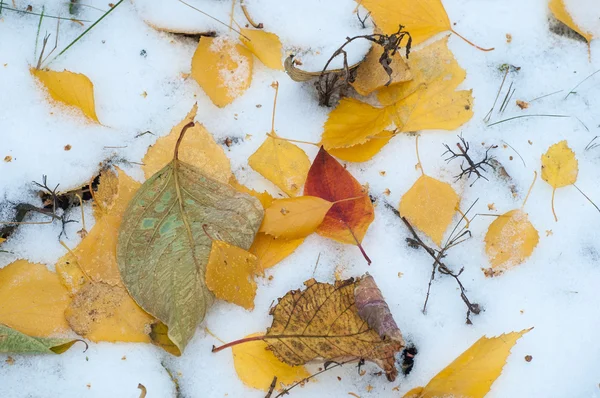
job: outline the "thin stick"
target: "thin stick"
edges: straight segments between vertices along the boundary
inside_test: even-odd
[[[450,29],[450,31],[462,39],[467,43],[476,48],[482,51],[488,52],[491,51],[492,51],[496,48],[483,48],[477,45],[476,45],[452,29]]]
[[[498,112],[498,114],[504,113],[503,112],[503,111],[509,100],[509,95],[511,94],[511,90],[513,86],[514,82],[513,80],[510,85],[508,90],[502,103]]]
[[[508,74],[510,70],[510,67],[507,67],[504,75],[503,79],[499,88],[492,107],[484,118],[483,121],[487,123],[490,119],[494,109],[495,109],[496,104]]]
[[[90,22],[92,21],[71,18],[57,17],[59,16],[44,15],[44,17],[54,19],[64,20],[68,20],[78,22]],[[4,10],[8,10],[19,13],[33,15],[37,16],[41,16],[41,14],[32,12],[15,9],[8,7],[4,6],[3,8]]]
[[[595,75],[600,72],[600,69],[597,70],[588,76],[574,87],[574,88],[570,90],[568,94],[563,98],[566,99],[572,94],[576,92],[573,91],[576,89],[582,84],[589,79]]]
[[[527,194],[525,198],[521,207],[521,209],[523,209],[532,191],[532,189],[536,181],[537,177],[537,171],[534,171],[534,178],[530,186]]]
[[[276,386],[277,382],[277,376],[274,376],[268,391],[266,396],[264,397],[267,398],[271,398],[272,395]]]
[[[247,20],[253,27],[257,29],[261,29],[264,27],[263,23],[255,23],[253,19],[251,17],[248,11],[246,6],[242,0],[241,4],[241,8]]]
[[[359,358],[354,358],[343,362],[337,363],[336,362],[334,366],[327,367],[320,371],[307,377],[287,388],[278,394],[275,398],[279,398],[290,393],[288,392],[293,388],[301,384],[305,383],[311,379],[323,373],[336,367],[340,367],[345,364],[359,360]]]
[[[89,282],[94,282],[94,281],[81,266],[79,263],[78,258],[72,250],[71,250],[62,240],[58,242],[68,251],[68,253],[72,255],[76,262],[77,266],[84,276],[88,281]]]
[[[37,53],[39,37],[41,29],[41,26],[45,11],[45,6],[42,6],[42,10],[38,24],[36,38],[34,52],[34,59],[37,55]],[[0,12],[1,10],[1,4],[0,6]]]
[[[230,31],[233,30],[234,17],[235,7],[237,0],[232,0],[232,3],[230,13],[230,18],[229,29]]]
[[[529,101],[526,102],[530,103],[546,97],[562,92],[564,90],[559,90],[557,91],[537,97]]]
[[[502,142],[513,150],[519,157],[522,160],[524,167],[527,167],[525,162],[523,158],[518,151],[508,143],[503,140],[500,142]]]
[[[416,154],[417,159],[418,163],[417,164],[421,171],[422,175],[425,175],[422,164],[421,163],[419,152],[419,139],[420,135],[417,135],[415,140]]]
[[[83,206],[83,202],[82,198],[79,194],[75,193],[76,197],[79,199],[80,203],[81,214],[82,224],[82,228],[85,232],[86,230],[85,219]]]
[[[584,193],[581,189],[574,184],[572,185],[589,201],[600,213],[600,208]]]
[[[206,16],[227,27],[249,40],[250,40],[247,36],[243,35],[239,30],[234,29],[225,23],[210,15],[201,10],[182,0],[177,0],[180,2],[185,5]],[[124,1],[122,0],[119,2]]]
[[[548,117],[563,118],[567,118],[572,116],[566,115],[562,115],[542,114],[535,114],[533,115],[522,115],[513,117],[499,121],[490,124],[486,127],[489,127],[509,121],[516,119],[534,117]]]

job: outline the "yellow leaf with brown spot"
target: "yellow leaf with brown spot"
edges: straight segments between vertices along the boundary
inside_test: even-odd
[[[284,70],[282,60],[282,46],[281,42],[276,34],[262,30],[247,29],[243,28],[241,31],[240,41],[266,66],[272,69],[279,70]]]
[[[83,114],[94,121],[99,123],[95,108],[94,92],[94,88],[93,84],[88,77],[82,74],[70,72],[65,70],[61,72],[31,68],[30,71],[46,88],[53,99],[64,104],[75,107],[81,110]]]
[[[318,197],[312,196],[302,196],[293,198],[274,200],[270,207],[265,210],[265,216],[259,232],[264,232],[278,238],[295,239],[303,238],[315,232],[322,222],[334,203]]]
[[[192,59],[191,75],[217,107],[223,107],[229,104],[245,92],[251,83],[253,63],[252,53],[245,47],[224,36],[215,38],[202,36]]]
[[[514,209],[498,217],[491,223],[485,236],[486,252],[492,266],[492,271],[502,271],[522,263],[530,256],[540,240],[538,232],[529,220],[527,214],[519,209]]]
[[[440,247],[445,232],[450,224],[458,206],[460,199],[458,195],[450,184],[435,179],[423,174],[403,196],[400,202],[399,209],[400,215],[405,218],[416,228],[420,230],[428,236]]]
[[[264,391],[268,391],[275,375],[277,378],[277,387],[281,383],[284,385],[289,385],[302,380],[310,375],[304,366],[290,366],[279,360],[272,352],[267,349],[267,344],[263,341],[252,341],[232,347],[232,351],[236,373],[241,381],[247,386]],[[252,337],[260,335],[258,332],[245,337]]]
[[[311,165],[308,157],[304,151],[292,143],[275,137],[268,136],[261,146],[257,150],[248,160],[248,164],[256,171],[273,183],[289,196],[295,196],[299,195],[307,177],[308,171]]]
[[[565,5],[564,0],[550,0],[549,5],[550,10],[555,17],[560,21],[576,32],[583,37],[588,43],[588,47],[593,38],[592,33],[586,31],[576,24],[572,17],[569,13]]]
[[[193,127],[187,129],[185,141],[181,145],[179,152],[179,159],[198,168],[206,175],[226,184],[231,176],[230,162],[222,147],[216,143],[213,137],[202,124],[195,123]],[[177,140],[184,126],[195,120],[198,107],[195,103],[187,116],[178,124],[174,126],[169,135],[160,138],[149,148],[144,157],[142,168],[147,179],[171,162]]]
[[[389,141],[395,134],[393,131],[385,130],[380,133],[370,138],[366,142],[349,147],[339,148],[333,148],[328,151],[330,154],[339,159],[351,162],[364,162],[373,158]]]
[[[25,260],[18,260],[0,269],[0,323],[30,336],[41,337],[49,337],[68,332],[70,328],[64,318],[64,312],[71,301],[67,290],[61,283],[59,278],[55,273],[48,270],[44,265],[31,263]]]
[[[207,265],[205,279],[207,287],[214,293],[217,298],[239,305],[250,310],[254,308],[254,298],[256,294],[257,285],[253,278],[260,270],[258,258],[251,253],[243,249],[219,240],[213,240],[210,254]]]
[[[352,85],[357,92],[364,96],[368,95],[372,92],[386,86],[408,81],[412,79],[412,74],[408,66],[398,51],[391,57],[392,61],[389,66],[392,71],[391,76],[389,76],[379,61],[384,50],[382,46],[374,45],[357,69],[355,79]]]
[[[255,239],[249,251],[255,255],[259,260],[261,270],[264,270],[274,266],[291,254],[304,242],[304,238],[290,240],[282,238],[275,238],[274,236],[259,232],[256,234]]]
[[[566,139],[551,146],[546,153],[542,155],[541,161],[542,165],[542,179],[551,185],[553,188],[551,203],[552,211],[556,221],[558,221],[554,207],[554,198],[556,189],[570,185],[572,185],[576,182],[578,173],[578,162],[573,151],[568,147]]]
[[[485,397],[494,382],[500,375],[512,348],[516,344],[517,340],[531,329],[526,329],[519,332],[513,332],[490,338],[483,336],[445,368],[430,380],[426,386],[412,389],[403,398],[425,398],[458,397],[481,398]]]

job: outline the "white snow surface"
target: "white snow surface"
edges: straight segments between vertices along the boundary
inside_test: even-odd
[[[174,358],[154,346],[138,344],[92,344],[86,353],[77,345],[59,356],[15,356],[12,366],[0,355],[0,397],[139,397],[138,382],[148,387],[148,398],[175,397],[175,388],[161,362],[178,376],[182,397],[264,397],[265,393],[245,387],[236,375],[230,350],[212,354],[211,347],[219,341],[204,332],[205,326],[226,342],[266,329],[271,321],[268,310],[272,302],[311,277],[332,283],[337,268],[345,278],[369,272],[379,285],[406,340],[418,348],[413,371],[391,383],[375,373],[380,369],[369,363],[362,378],[352,364],[325,373],[303,387],[292,390],[290,397],[345,397],[350,391],[362,397],[398,397],[413,387],[423,385],[483,335],[493,335],[535,327],[518,341],[488,397],[600,397],[600,344],[597,335],[600,325],[600,213],[572,186],[558,189],[554,200],[559,221],[555,222],[550,209],[551,187],[539,178],[524,209],[540,234],[540,242],[528,261],[498,277],[486,278],[480,269],[489,267],[483,239],[493,217],[478,216],[471,224],[472,238],[449,252],[445,262],[456,270],[465,267],[461,277],[470,299],[486,309],[465,325],[465,308],[453,279],[437,276],[425,315],[421,313],[432,265],[426,253],[406,246],[407,228],[384,204],[396,205],[420,174],[415,168],[414,136],[404,135],[394,138],[371,162],[348,165],[348,169],[361,183],[368,183],[376,202],[375,218],[362,244],[374,263],[368,266],[357,248],[312,235],[296,252],[266,273],[274,279],[260,279],[255,309],[251,312],[221,301],[212,308],[182,357]],[[84,73],[94,82],[97,113],[102,125],[89,123],[77,112],[49,101],[28,70],[38,60],[34,52],[38,17],[3,10],[0,19],[0,200],[0,219],[10,218],[9,204],[23,201],[40,205],[32,182],[47,174],[49,185],[60,183],[62,189],[84,185],[97,172],[99,162],[112,159],[137,180],[144,180],[140,167],[121,161],[140,162],[148,147],[184,117],[196,100],[199,106],[198,118],[220,143],[227,137],[240,138],[238,143],[226,149],[236,176],[248,186],[277,193],[276,188],[247,166],[247,158],[259,147],[269,129],[274,80],[280,83],[276,125],[279,136],[318,142],[329,110],[318,106],[313,85],[293,82],[285,73],[269,70],[256,60],[251,87],[228,107],[216,108],[191,77],[185,80],[197,42],[153,29],[143,22],[143,0],[125,1],[67,52],[51,63],[51,69]],[[480,52],[453,35],[448,44],[468,76],[460,88],[473,89],[475,116],[458,131],[424,131],[420,140],[420,152],[426,174],[454,184],[465,208],[478,198],[475,213],[495,213],[486,206],[493,203],[498,214],[520,207],[543,154],[551,144],[566,139],[580,161],[577,186],[598,204],[600,200],[600,148],[584,150],[591,139],[600,134],[600,73],[588,79],[565,99],[570,90],[600,67],[600,39],[592,42],[590,60],[586,43],[550,33],[546,0],[443,0],[455,30],[482,46],[496,47],[492,52]],[[329,54],[347,37],[361,32],[350,14],[356,4],[350,1],[281,1],[251,0],[248,6],[267,29],[298,45],[310,45],[319,32],[330,32],[319,52]],[[519,194],[515,199],[506,184],[491,175],[488,181],[453,182],[460,163],[443,161],[444,143],[454,145],[459,134],[472,143],[472,154],[480,158],[488,145],[500,145],[493,153],[513,178]],[[21,226],[1,248],[13,254],[0,253],[0,268],[19,258],[44,263],[51,269],[65,250],[59,245],[60,224]],[[569,118],[532,117],[516,119],[489,127],[482,121],[493,104],[503,75],[498,66],[506,63],[522,68],[508,76],[500,101],[512,81],[516,90],[503,115],[495,110],[491,122],[522,115],[565,115]],[[20,10],[31,4],[34,12],[68,16],[67,1],[14,1]],[[568,5],[587,27],[599,24],[586,16],[598,12],[597,0],[569,1]],[[194,0],[194,5],[228,22],[231,1]],[[59,50],[82,32],[86,27],[64,20],[60,25]],[[215,22],[190,13],[181,25],[199,22],[223,32]],[[71,248],[78,244],[78,224],[69,224],[65,241]],[[102,13],[89,7],[81,7],[80,19],[96,20]],[[52,33],[51,46],[55,36],[56,20],[44,19],[41,34]],[[182,6],[176,0],[157,1],[168,11]],[[107,10],[107,2],[87,0],[83,3]],[[521,110],[514,104],[517,99],[531,102],[528,110]],[[94,223],[90,208],[86,206],[88,228]],[[315,147],[305,146],[310,159],[316,155]],[[282,20],[288,9],[294,23]],[[235,19],[242,25],[243,17],[237,9]],[[296,15],[308,3],[311,11]],[[145,130],[155,133],[134,138]],[[79,220],[79,208],[70,216]]]

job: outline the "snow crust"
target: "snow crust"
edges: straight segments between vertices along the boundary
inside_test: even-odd
[[[149,398],[175,397],[175,388],[165,368],[177,376],[183,397],[264,397],[264,392],[249,389],[237,378],[229,350],[213,355],[209,349],[220,342],[204,331],[205,326],[225,342],[265,329],[272,321],[267,312],[272,302],[311,277],[331,282],[336,269],[345,278],[369,272],[377,281],[406,340],[419,348],[412,374],[389,384],[374,365],[366,365],[367,375],[360,377],[353,365],[333,370],[291,393],[290,397],[340,397],[352,392],[363,397],[397,397],[415,386],[423,385],[480,337],[535,327],[516,344],[500,378],[494,384],[488,397],[600,397],[599,293],[600,277],[600,215],[573,186],[557,190],[555,204],[559,219],[555,223],[550,210],[551,187],[539,178],[524,209],[540,233],[540,243],[528,261],[498,277],[486,279],[481,269],[489,267],[482,240],[493,217],[479,216],[471,223],[473,238],[448,252],[447,264],[456,270],[465,267],[461,277],[470,298],[486,310],[465,325],[465,309],[453,280],[441,277],[434,282],[426,316],[421,311],[431,269],[430,257],[405,245],[408,230],[383,203],[395,206],[419,176],[412,135],[396,136],[371,162],[347,165],[351,173],[377,198],[376,216],[362,244],[374,263],[368,267],[357,248],[312,235],[294,254],[266,273],[274,279],[261,279],[253,313],[220,301],[213,307],[181,358],[175,358],[150,345],[93,343],[85,354],[79,344],[60,356],[15,356],[12,366],[0,355],[0,397],[139,397],[138,382],[147,386]],[[313,85],[293,82],[285,73],[269,70],[255,59],[252,86],[239,98],[224,109],[216,108],[188,74],[196,41],[152,29],[143,20],[151,6],[161,5],[159,14],[184,27],[200,25],[223,33],[223,27],[195,14],[176,1],[146,1],[125,2],[49,67],[87,74],[95,85],[96,109],[102,125],[90,124],[78,113],[49,101],[28,70],[38,62],[34,51],[38,17],[3,10],[0,20],[0,203],[40,203],[30,182],[47,174],[49,185],[60,183],[63,189],[83,185],[97,172],[98,164],[110,158],[136,179],[144,180],[139,166],[122,162],[140,162],[148,146],[182,120],[196,100],[199,105],[198,118],[220,143],[229,136],[240,141],[226,150],[238,179],[249,186],[277,193],[276,188],[247,166],[247,158],[259,147],[270,127],[274,79],[280,83],[276,122],[278,135],[317,143],[329,110],[318,106]],[[474,212],[499,214],[520,207],[535,172],[540,172],[540,158],[550,145],[566,138],[579,159],[578,187],[598,204],[600,200],[600,148],[584,150],[589,141],[600,133],[600,73],[588,80],[565,99],[570,90],[600,67],[600,40],[591,43],[591,60],[585,43],[549,33],[547,1],[517,1],[444,0],[444,4],[456,31],[482,46],[495,46],[495,52],[480,52],[453,35],[448,44],[468,76],[460,88],[473,89],[475,114],[470,122],[455,132],[426,131],[420,139],[420,155],[427,175],[455,184],[465,208],[478,199]],[[254,18],[279,35],[288,46],[312,46],[322,54],[330,54],[347,37],[361,32],[351,13],[356,3],[339,0],[291,2],[252,0],[247,3]],[[493,153],[513,178],[518,194],[515,198],[506,184],[494,177],[477,183],[453,182],[460,165],[443,161],[443,143],[454,145],[458,133],[472,143],[472,154],[481,156],[489,145],[500,146]],[[59,243],[60,224],[22,225],[1,248],[13,254],[0,253],[0,268],[21,257],[50,267],[66,252]],[[494,102],[503,74],[498,68],[505,63],[522,68],[508,77],[500,102],[511,82],[516,90],[503,115],[493,111],[492,122],[527,114],[565,115],[569,118],[534,117],[517,119],[489,127],[482,121]],[[568,1],[568,6],[580,24],[593,26],[598,0]],[[69,16],[66,1],[15,1],[20,10],[31,4],[35,13],[45,4],[46,14]],[[231,2],[198,0],[192,4],[227,23]],[[86,29],[72,21],[61,22],[59,49]],[[63,241],[72,248],[78,244],[78,224],[69,224]],[[102,12],[81,6],[80,19],[96,20]],[[52,46],[57,22],[45,18],[40,32],[52,33]],[[516,99],[530,101],[527,111],[515,106]],[[303,148],[312,160],[318,150],[308,145]],[[89,1],[85,3],[106,10],[107,2]],[[0,208],[0,219],[11,217],[6,205]],[[94,218],[86,205],[86,224],[91,227]],[[323,16],[313,10],[317,7],[328,12]],[[81,219],[77,208],[71,218]],[[317,67],[325,58],[314,58]]]

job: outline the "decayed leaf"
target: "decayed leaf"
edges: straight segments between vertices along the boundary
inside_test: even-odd
[[[240,39],[249,50],[267,67],[277,70],[284,70],[282,60],[282,45],[277,35],[263,30],[246,29],[242,27]]]
[[[328,151],[330,154],[342,160],[353,162],[364,162],[373,158],[389,141],[395,134],[395,132],[389,130],[385,130],[380,133],[373,136],[362,144],[358,144],[350,147],[338,148],[333,148]]]
[[[226,37],[219,37],[215,38],[202,36],[192,59],[191,74],[215,105],[223,108],[244,93],[251,83],[253,62],[252,54],[248,49]]]
[[[538,232],[528,219],[527,213],[519,209],[514,209],[498,217],[491,223],[485,236],[486,252],[490,260],[493,271],[502,271],[524,262],[532,253],[539,241],[539,236]]]
[[[591,33],[584,30],[576,24],[572,17],[567,10],[565,5],[564,0],[550,0],[549,5],[550,10],[555,17],[560,21],[576,32],[580,35],[585,38],[589,46],[594,36]]]
[[[439,33],[446,31],[451,30],[451,26],[450,21],[441,1],[442,0],[422,0],[418,1],[408,0],[364,0],[360,3],[370,11],[373,18],[377,26],[387,34],[397,33],[399,25],[405,26],[405,30],[410,32],[413,42],[413,46],[419,44]]]
[[[260,270],[259,261],[257,257],[248,251],[219,240],[213,240],[210,254],[206,268],[206,273],[205,277],[206,285],[217,298],[239,305],[250,310],[254,308],[254,300],[256,293],[257,285],[253,278]]]
[[[555,219],[557,222],[557,217],[554,211],[554,196],[556,189],[576,183],[578,172],[578,162],[573,151],[568,147],[566,139],[551,146],[546,153],[542,155],[541,161],[542,165],[542,179],[547,182],[553,187],[552,200],[552,208]]]
[[[289,385],[310,376],[307,370],[302,366],[291,366],[279,360],[272,352],[267,349],[267,344],[263,341],[250,341],[250,342],[232,347],[235,369],[240,380],[247,386],[265,391],[268,391],[274,376],[277,376],[277,386],[280,382],[285,385]],[[253,334],[245,337],[253,337],[260,334]]]
[[[0,269],[0,323],[17,330],[27,335],[39,337],[48,337],[69,331],[69,327],[64,318],[64,312],[69,304],[70,299],[67,291],[56,274],[48,270],[44,265],[31,263],[25,260],[18,260]]]
[[[291,254],[304,242],[304,238],[290,240],[282,238],[275,238],[274,236],[259,232],[255,237],[255,239],[250,248],[249,251],[259,258],[261,270],[264,270],[274,266]]]
[[[213,303],[213,295],[205,286],[205,273],[212,243],[204,230],[204,224],[225,242],[245,249],[249,248],[262,221],[263,211],[258,200],[204,175],[199,169],[180,160],[176,157],[180,145],[176,145],[174,157],[172,161],[143,184],[128,206],[119,234],[117,253],[118,264],[123,281],[129,292],[140,306],[167,326],[169,339],[182,351],[193,335],[197,326],[203,319],[208,308]],[[178,143],[180,143],[186,130],[191,124],[184,127]]]
[[[449,365],[439,373],[424,387],[415,388],[407,393],[403,398],[424,398],[457,397],[482,398],[488,393],[493,383],[500,375],[512,348],[520,337],[532,329],[526,329],[519,332],[513,332],[490,338],[483,336]]]
[[[31,337],[7,326],[0,324],[0,354],[60,354],[68,350],[78,340],[69,338],[53,338]]]
[[[412,79],[412,74],[408,66],[398,51],[392,57],[392,61],[389,66],[392,70],[392,74],[390,77],[380,63],[379,60],[384,50],[383,46],[375,45],[371,49],[364,60],[357,69],[355,79],[352,85],[359,94],[365,96],[387,85],[408,81]]]
[[[397,374],[394,355],[402,349],[404,342],[389,338],[382,339],[376,330],[370,328],[366,321],[359,316],[355,299],[355,291],[360,280],[356,282],[352,279],[338,282],[334,285],[317,282],[312,279],[305,282],[306,287],[305,291],[295,290],[287,293],[270,312],[274,317],[272,325],[268,328],[264,339],[277,358],[290,365],[301,365],[316,359],[327,360],[341,360],[356,357],[374,362],[384,370],[389,380],[393,381]]]
[[[47,89],[52,98],[67,105],[79,108],[86,116],[94,121],[99,123],[95,108],[94,91],[93,83],[85,75],[64,70],[61,72],[31,68],[30,71]]]
[[[420,230],[428,236],[440,247],[445,232],[451,222],[459,203],[460,199],[450,184],[435,179],[426,175],[422,175],[404,195],[400,201],[399,210],[401,216],[406,218],[413,226]]]
[[[337,202],[331,208],[317,230],[320,235],[345,243],[354,244],[360,244],[369,226],[374,219],[374,211],[373,206],[366,190],[345,168],[322,147],[321,147],[308,173],[304,191],[304,195],[316,196],[331,202]],[[343,201],[341,200],[355,198],[354,200]]]
[[[180,152],[180,158],[185,162],[200,169],[206,175],[226,184],[229,179],[231,174],[231,169],[230,162],[222,147],[217,144],[212,136],[202,124],[196,123],[186,132],[186,142],[182,146]],[[183,127],[187,124],[194,121],[198,107],[196,102],[188,114],[180,123],[173,127],[169,135],[159,138],[154,145],[149,148],[143,159],[143,163],[142,167],[145,177],[149,178],[161,169],[171,161],[176,142]]]
[[[260,231],[274,236],[278,238],[282,237],[288,239],[297,239],[306,237],[316,231],[323,221],[327,213],[334,204],[319,197],[309,196],[303,196],[294,198],[274,200],[270,207],[265,210],[265,216]]]

